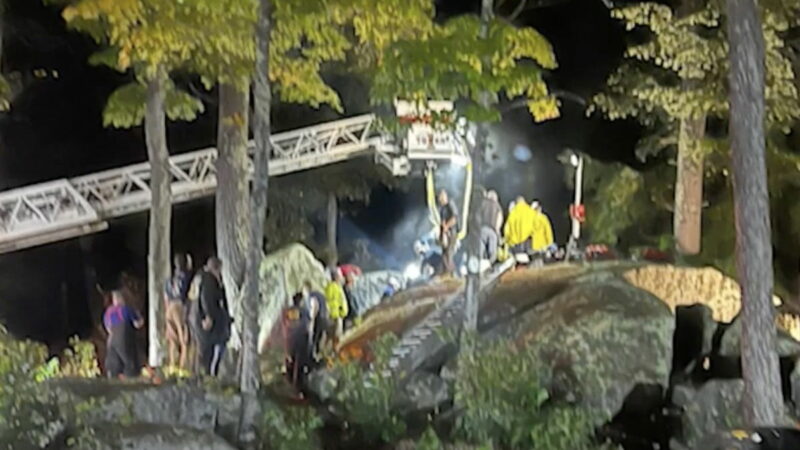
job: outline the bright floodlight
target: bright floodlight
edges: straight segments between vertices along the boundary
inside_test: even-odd
[[[572,166],[577,167],[578,167],[579,163],[579,158],[577,154],[573,153],[570,156],[570,162]]]
[[[404,277],[408,280],[415,280],[421,276],[421,268],[419,263],[414,262],[410,264],[405,268],[404,273]]]
[[[457,165],[461,167],[465,167],[469,164],[470,160],[466,156],[460,155],[455,155],[451,157],[451,161]]]

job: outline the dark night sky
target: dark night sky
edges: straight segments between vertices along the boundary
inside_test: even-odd
[[[84,36],[66,31],[57,10],[42,6],[40,0],[10,0],[4,26],[5,52],[3,56],[4,70],[22,72],[26,88],[15,98],[12,111],[0,118],[0,189],[63,177],[69,177],[146,159],[141,129],[126,131],[103,129],[100,116],[105,99],[127,77],[104,68],[91,67],[85,62],[94,45]],[[87,238],[0,256],[0,314],[12,330],[41,340],[87,328],[85,267],[94,267],[101,282],[106,282],[128,267],[143,275],[145,270],[146,214],[141,214],[113,222],[109,231]],[[567,146],[609,159],[629,159],[636,130],[629,126],[586,119],[580,107],[565,103],[560,120],[534,125],[525,111],[510,112],[493,130],[492,139],[500,158],[489,174],[486,185],[497,188],[505,203],[518,193],[540,198],[553,219],[557,236],[565,237],[567,228],[566,207],[571,194],[563,183],[563,169],[554,157]],[[548,76],[549,85],[587,96],[596,91],[619,59],[623,48],[621,27],[614,23],[600,0],[573,0],[525,13],[518,22],[536,27],[553,44],[560,67]],[[405,252],[409,236],[418,232],[420,209],[425,207],[421,180],[416,179],[407,192],[376,189],[369,207],[343,220],[344,239],[365,235],[388,254]],[[191,250],[197,258],[213,250],[213,203],[208,199],[176,207],[173,226],[174,250]],[[209,112],[192,124],[170,124],[169,129],[170,151],[177,152],[213,145],[215,130],[214,105],[208,105]],[[275,109],[274,123],[279,130],[333,118],[332,111],[283,106]],[[336,80],[342,88],[348,114],[362,113],[366,103],[350,80]],[[478,1],[440,0],[440,11],[449,15],[477,9]],[[515,146],[529,147],[534,158],[524,163],[508,157]],[[35,69],[45,69],[50,76],[41,79],[31,76]]]

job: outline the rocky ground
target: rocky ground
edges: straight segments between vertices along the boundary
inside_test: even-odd
[[[573,407],[592,412],[588,417],[599,441],[609,441],[628,449],[708,449],[793,448],[791,431],[750,430],[732,432],[743,425],[738,406],[744,389],[738,362],[740,325],[734,314],[730,324],[715,321],[740,305],[728,288],[720,299],[701,282],[685,282],[685,277],[731,283],[720,274],[665,266],[645,266],[617,263],[603,263],[594,265],[559,265],[507,273],[484,295],[476,344],[508,343],[510,351],[535,355],[535,363],[548,372],[550,395],[560,395]],[[240,424],[241,399],[235,390],[186,381],[162,384],[123,384],[98,380],[54,379],[39,385],[36,396],[39,407],[25,417],[36,431],[0,441],[7,449],[58,448],[231,449]],[[262,399],[261,421],[282,424],[263,442],[262,448],[385,448],[469,448],[419,445],[420,432],[429,424],[445,430],[461,414],[454,396],[459,371],[458,330],[442,329],[440,338],[453,341],[447,352],[437,351],[410,373],[388,371],[385,365],[363,373],[342,365],[312,375],[315,413],[292,423],[282,409],[286,402],[273,395]],[[458,281],[452,280],[407,290],[367,311],[361,324],[343,339],[342,354],[381,363],[373,347],[387,335],[403,336],[463,289]],[[388,421],[381,427],[394,428],[396,416],[405,418],[407,423],[390,445],[370,446],[347,440],[359,423],[376,417],[360,417],[347,407],[349,401],[383,405]],[[784,426],[793,428],[800,413],[800,344],[784,329],[779,341],[786,411]],[[374,384],[386,383],[394,392],[355,389],[345,383],[353,381],[354,374]],[[301,265],[281,277],[286,289],[305,280]],[[678,300],[663,293],[676,278],[682,280]],[[280,445],[300,435],[304,436],[300,447]],[[757,447],[751,437],[773,444],[778,447]],[[491,367],[502,380],[506,366]],[[261,313],[269,315],[274,306],[269,304]],[[325,421],[324,427],[310,425],[315,420]],[[507,376],[518,381],[519,373]]]

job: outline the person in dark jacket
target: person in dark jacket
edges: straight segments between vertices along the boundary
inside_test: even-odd
[[[310,337],[312,324],[309,312],[303,305],[304,297],[302,293],[298,293],[293,296],[291,305],[282,312],[282,325],[286,357],[285,361],[288,380],[298,390],[302,389],[309,368],[311,353],[310,345],[311,341]]]
[[[215,257],[210,257],[201,275],[198,304],[202,338],[199,340],[202,347],[200,351],[200,359],[203,371],[212,376],[217,376],[226,345],[230,337],[231,318],[229,314],[227,301],[223,285],[221,272],[222,266],[221,260]]]
[[[312,329],[311,341],[312,355],[316,361],[320,361],[323,352],[326,340],[326,333],[330,326],[329,316],[326,297],[321,292],[314,290],[310,281],[304,282],[303,294],[306,299],[308,309],[312,322],[311,331]]]
[[[480,211],[481,217],[481,230],[480,232],[482,244],[482,259],[488,260],[492,264],[496,261],[497,257],[499,241],[502,229],[503,219],[503,211],[498,198],[496,191],[491,190],[486,192],[482,202]]]
[[[442,261],[444,269],[444,275],[452,276],[455,271],[455,266],[454,259],[457,242],[458,226],[458,214],[456,209],[450,201],[446,190],[441,190],[438,195],[440,224],[439,235],[439,243],[442,249]]]
[[[105,367],[107,377],[116,378],[122,375],[128,378],[138,377],[141,369],[136,348],[136,330],[143,326],[144,321],[139,313],[131,307],[127,306],[122,291],[117,290],[112,293],[112,305],[107,308],[104,314],[103,321],[105,328],[108,333]]]

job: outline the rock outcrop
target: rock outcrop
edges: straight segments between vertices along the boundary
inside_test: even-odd
[[[357,278],[354,286],[351,290],[354,306],[358,315],[361,315],[381,302],[385,289],[391,280],[395,280],[399,289],[405,288],[405,278],[402,273],[394,271],[377,271],[373,272],[365,273]]]
[[[674,388],[672,399],[674,404],[682,410],[681,421],[681,434],[675,438],[676,443],[675,447],[693,448],[705,448],[701,444],[707,441],[708,436],[714,436],[725,431],[745,426],[741,411],[741,402],[744,389],[744,381],[740,379],[713,379],[702,385],[699,389],[689,386],[679,385]],[[793,421],[788,412],[780,425],[785,426],[793,426]]]
[[[574,381],[579,390],[580,402],[585,406],[598,412],[603,421],[609,420],[622,406],[629,393],[639,384],[668,386],[672,354],[672,339],[675,323],[669,309],[655,297],[614,277],[594,276],[576,282],[564,291],[514,320],[505,331],[506,335],[539,354],[554,371]]]
[[[313,253],[301,244],[292,244],[266,256],[260,267],[260,286],[262,302],[259,311],[259,320],[260,326],[259,343],[263,346],[273,329],[282,309],[288,302],[293,294],[300,291],[305,281],[310,281],[314,289],[323,290],[327,282],[327,278],[323,264],[317,260]]]

